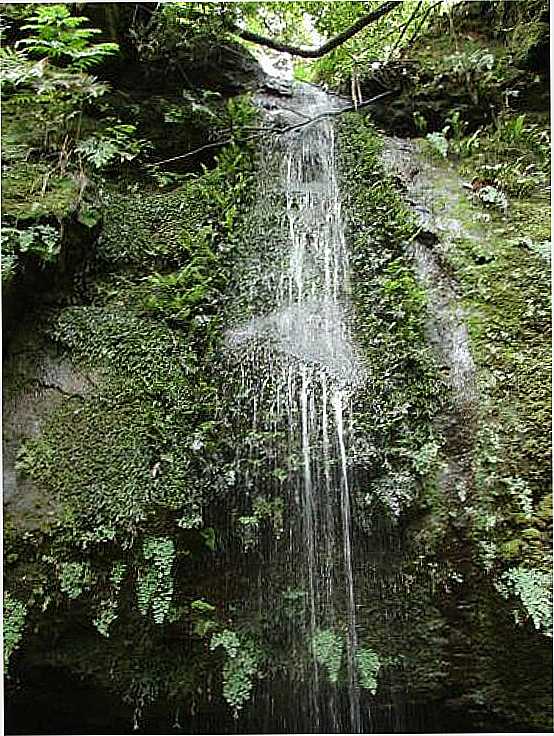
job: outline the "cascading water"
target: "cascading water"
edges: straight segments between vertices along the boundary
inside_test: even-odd
[[[237,447],[237,468],[245,467],[241,485],[249,501],[284,498],[286,511],[280,538],[264,552],[258,600],[271,610],[281,598],[297,605],[287,629],[293,659],[298,657],[300,696],[305,700],[300,730],[361,732],[360,702],[356,658],[358,652],[349,472],[349,451],[352,396],[364,379],[364,371],[349,330],[349,267],[337,179],[333,122],[326,116],[273,140],[263,153],[268,176],[261,179],[256,214],[267,246],[246,265],[242,300],[251,317],[227,333],[229,356],[238,368],[236,414],[242,424],[250,422],[248,447]],[[311,87],[294,96],[300,120],[318,117],[336,107],[324,92]],[[336,680],[332,659],[345,656],[347,707],[338,708],[334,691],[325,683]],[[271,437],[270,444],[264,447],[263,436]],[[348,713],[345,721],[338,711]]]

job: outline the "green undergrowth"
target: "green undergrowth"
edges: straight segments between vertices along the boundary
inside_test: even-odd
[[[494,213],[478,241],[462,240],[449,256],[460,282],[469,320],[469,327],[479,378],[481,416],[476,448],[475,499],[473,504],[474,536],[482,563],[496,577],[519,566],[550,570],[552,531],[550,412],[550,319],[551,315],[548,204],[540,198],[512,201],[506,217]]]
[[[506,207],[508,197],[525,197],[545,190],[548,185],[550,173],[550,126],[548,114],[544,113],[517,114],[514,110],[506,109],[489,126],[481,126],[470,135],[466,133],[467,123],[461,116],[459,110],[453,109],[442,131],[426,135],[430,151],[440,158],[451,157],[460,163],[460,172],[470,180],[475,187],[482,201]]]
[[[242,246],[237,213],[251,195],[252,151],[231,147],[220,154],[218,166],[166,195],[111,190],[103,213],[106,225],[98,251],[99,272],[91,288],[91,302],[57,309],[45,322],[46,337],[89,381],[87,394],[69,397],[43,421],[40,435],[25,442],[18,453],[17,473],[56,505],[57,512],[31,531],[22,532],[15,516],[7,520],[10,529],[6,583],[16,611],[25,610],[37,636],[20,640],[26,655],[32,658],[34,644],[52,624],[62,632],[77,617],[87,631],[81,652],[69,645],[40,659],[104,679],[100,652],[119,661],[129,657],[120,632],[132,631],[139,669],[118,667],[117,689],[138,708],[165,696],[180,699],[205,686],[206,667],[198,666],[194,675],[184,673],[193,658],[206,655],[202,638],[219,627],[222,610],[210,604],[210,626],[189,603],[200,596],[186,573],[218,551],[218,532],[204,518],[204,509],[215,498],[226,493],[225,468],[231,455],[216,411],[221,381],[214,362],[222,339],[223,304]],[[169,656],[167,638],[182,627],[193,635],[182,658]],[[20,616],[14,619],[13,650],[21,637]],[[60,621],[58,613],[70,606],[72,613]]]
[[[435,436],[433,421],[441,404],[439,375],[425,336],[426,295],[416,281],[406,243],[416,235],[415,221],[379,160],[381,141],[371,124],[362,115],[352,114],[343,118],[340,124],[341,168],[351,245],[352,291],[356,332],[367,368],[367,391],[363,391],[357,411],[357,425],[369,448],[367,454],[371,481],[359,499],[365,514],[370,516],[382,506],[395,516],[406,510],[418,495],[422,482],[431,481],[435,471],[440,439]]]
[[[477,369],[477,411],[472,454],[473,479],[464,507],[468,524],[465,532],[475,563],[508,604],[518,625],[550,635],[552,516],[551,475],[551,368],[550,237],[549,205],[543,182],[511,192],[500,209],[475,193],[462,192],[461,179],[450,163],[435,161],[432,169],[425,170],[436,198],[433,205],[458,221],[462,230],[450,232],[437,247],[446,268],[458,286],[467,321],[473,358]],[[497,167],[508,170],[514,160],[500,127],[484,142],[482,154],[476,153],[463,160],[459,170],[467,176],[488,148],[495,151]],[[512,117],[510,138],[517,153],[545,143],[541,126]],[[544,152],[535,147],[535,153],[541,156],[544,174],[549,168]],[[438,518],[440,499],[431,497],[434,517]]]

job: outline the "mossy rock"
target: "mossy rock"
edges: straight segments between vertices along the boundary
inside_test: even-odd
[[[5,169],[3,180],[3,200],[4,216],[18,223],[53,219],[61,221],[72,216],[77,207],[80,189],[79,184],[74,177],[53,173],[48,164],[41,162],[20,162]]]

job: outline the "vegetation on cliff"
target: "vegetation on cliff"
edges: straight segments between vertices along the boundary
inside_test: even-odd
[[[380,601],[368,602],[359,617],[369,635],[356,654],[361,686],[383,711],[402,687],[414,702],[438,704],[484,728],[548,729],[552,519],[550,476],[549,313],[549,157],[546,2],[422,3],[328,2],[5,5],[2,61],[3,121],[3,214],[5,561],[4,638],[9,717],[14,728],[45,678],[80,679],[111,709],[111,723],[128,730],[185,722],[233,730],[262,683],[292,678],[307,648],[284,652],[279,634],[303,611],[302,591],[287,589],[273,611],[262,614],[244,604],[246,569],[258,569],[257,545],[279,542],[287,509],[281,497],[241,495],[235,447],[267,448],[287,438],[256,435],[241,427],[231,405],[233,372],[224,373],[224,331],[240,309],[238,274],[253,248],[271,248],[257,241],[252,220],[261,170],[257,145],[268,133],[253,95],[261,90],[286,107],[288,88],[267,80],[256,60],[263,38],[294,46],[318,46],[372,14],[379,15],[317,60],[293,59],[294,75],[352,97],[352,106],[388,90],[390,97],[337,118],[339,162],[352,272],[353,322],[360,350],[372,369],[372,381],[356,401],[355,422],[369,458],[353,504],[357,539],[362,546],[370,529],[379,530],[366,575],[381,571]],[[430,250],[466,317],[478,393],[469,413],[461,413],[432,340],[433,298],[417,267],[417,243]],[[443,237],[421,226],[408,184],[416,168],[399,177],[383,161],[384,133],[415,137],[422,161],[428,161],[434,208],[446,212],[461,228]],[[333,693],[346,681],[342,632],[321,628],[310,645]],[[380,614],[400,610],[394,636]],[[287,483],[286,472],[277,468],[271,484]]]

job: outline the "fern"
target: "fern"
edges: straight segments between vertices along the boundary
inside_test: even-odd
[[[552,573],[520,566],[509,570],[502,576],[501,581],[496,586],[500,593],[506,598],[514,595],[519,598],[523,607],[536,629],[542,631],[545,635],[552,637],[553,614],[552,607]],[[517,623],[521,623],[520,614],[517,610],[513,612]]]
[[[93,624],[100,633],[107,638],[109,637],[109,630],[111,625],[117,618],[117,610],[118,604],[117,599],[127,567],[125,563],[118,561],[113,565],[109,580],[112,586],[112,589],[109,597],[101,601],[96,618],[93,620]]]
[[[317,629],[314,634],[312,641],[312,646],[317,662],[326,668],[330,681],[334,684],[338,682],[338,677],[342,661],[343,647],[343,642],[341,637],[336,633],[329,629]]]
[[[107,638],[109,637],[109,630],[110,626],[117,617],[117,603],[111,600],[103,601],[100,605],[97,617],[93,620],[93,624],[100,634]]]
[[[27,611],[26,606],[21,602],[11,597],[9,593],[5,591],[4,598],[3,633],[4,641],[4,668],[7,669],[8,663],[11,655],[18,645],[22,637]]]
[[[91,578],[90,564],[81,562],[64,562],[59,565],[58,572],[61,590],[71,599],[79,597],[85,588],[89,586]]]
[[[133,125],[117,124],[108,127],[103,131],[81,142],[76,146],[75,151],[83,156],[83,158],[97,169],[102,169],[114,164],[133,160],[151,145],[146,140],[133,138],[137,128]]]
[[[369,690],[374,695],[377,689],[377,678],[381,664],[378,655],[372,650],[368,648],[362,648],[357,652],[356,657],[360,686],[365,689]]]
[[[145,560],[151,564],[144,570],[140,571],[137,584],[137,597],[139,610],[145,616],[151,611],[155,623],[162,624],[169,613],[173,591],[173,585],[172,568],[174,556],[174,545],[172,539],[162,537],[160,538],[145,538],[143,545],[143,552]]]
[[[223,669],[223,694],[225,699],[234,711],[235,717],[249,698],[253,687],[253,678],[258,673],[260,655],[253,643],[247,639],[239,637],[236,632],[227,629],[217,634],[213,635],[210,644],[210,651],[220,646],[224,648],[227,656]]]
[[[73,69],[82,71],[92,68],[119,51],[119,46],[114,43],[107,43],[91,44],[92,38],[102,31],[95,28],[82,28],[83,24],[87,22],[87,18],[79,16],[71,16],[69,9],[63,5],[54,4],[38,6],[36,14],[28,18],[28,23],[21,28],[30,31],[34,34],[18,42],[18,45],[24,46],[30,54],[44,57],[61,62],[68,62]]]

